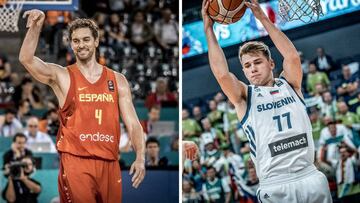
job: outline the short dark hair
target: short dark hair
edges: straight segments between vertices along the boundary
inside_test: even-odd
[[[5,111],[5,116],[7,114],[11,114],[15,115],[17,111],[13,108],[7,108]]]
[[[153,137],[149,137],[146,142],[146,146],[147,148],[148,144],[152,143],[156,143],[159,147],[160,145],[160,144],[157,138]]]
[[[13,138],[13,142],[17,142],[16,141],[18,137],[21,138],[25,138],[25,140],[27,140],[27,136],[26,138],[25,134],[21,133],[16,133],[14,137]]]
[[[312,65],[314,65],[318,70],[317,63],[316,65],[315,61],[311,61],[310,63],[309,61],[309,66]]]
[[[95,40],[96,39],[99,37],[99,28],[97,24],[93,20],[85,18],[79,18],[75,20],[71,22],[70,21],[68,28],[70,41],[72,38],[72,34],[74,31],[74,30],[82,28],[89,28]]]

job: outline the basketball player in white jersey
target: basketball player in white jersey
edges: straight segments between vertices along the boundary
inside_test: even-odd
[[[332,201],[326,177],[314,167],[314,147],[311,124],[307,114],[301,91],[302,73],[300,58],[295,47],[285,34],[278,30],[261,9],[257,0],[245,3],[251,10],[256,18],[262,23],[276,47],[284,58],[283,65],[283,71],[280,78],[274,78],[272,71],[275,67],[268,47],[263,42],[249,42],[240,47],[239,57],[245,76],[251,82],[248,86],[243,82],[238,80],[229,70],[224,54],[216,39],[213,29],[213,22],[207,14],[209,0],[204,0],[203,4],[202,13],[209,51],[208,51],[211,70],[224,92],[235,106],[239,120],[241,120],[242,127],[246,133],[250,144],[250,154],[255,166],[260,182],[260,186],[257,192],[258,201],[264,203],[270,202],[277,203],[328,203]]]

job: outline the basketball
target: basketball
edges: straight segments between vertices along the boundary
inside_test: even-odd
[[[245,12],[247,7],[246,8],[245,1],[243,0],[210,0],[208,11],[209,16],[216,22],[222,24],[231,24],[236,22],[241,19]]]
[[[197,146],[194,142],[190,141],[183,141],[184,153],[185,151],[184,156],[185,158],[190,160],[193,161],[197,158],[198,151],[198,147]]]
[[[7,0],[0,0],[0,6],[2,6],[6,4]]]

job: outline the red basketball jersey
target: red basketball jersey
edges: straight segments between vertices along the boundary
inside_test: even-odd
[[[79,156],[98,158],[109,160],[117,160],[118,158],[120,135],[120,130],[117,82],[113,71],[103,66],[102,74],[96,83],[91,84],[82,74],[75,64],[67,67],[71,80],[69,89],[64,106],[59,110],[60,120],[60,126],[57,137],[57,147],[58,151],[68,153]]]

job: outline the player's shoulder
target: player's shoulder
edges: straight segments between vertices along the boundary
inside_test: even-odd
[[[127,91],[129,89],[129,85],[128,81],[125,76],[121,73],[117,72],[113,70],[111,70],[114,74],[117,86],[119,91]]]
[[[124,74],[117,72],[113,70],[111,70],[113,73],[115,77],[117,82],[121,84],[122,83],[127,83],[127,80],[125,76],[124,75]]]

